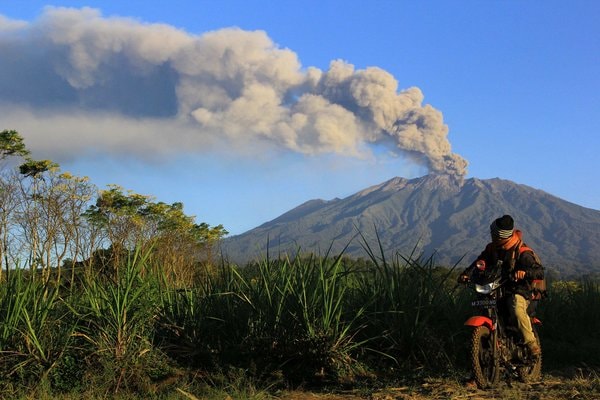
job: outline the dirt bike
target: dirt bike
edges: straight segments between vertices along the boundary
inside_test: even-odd
[[[470,358],[472,370],[477,385],[481,388],[490,388],[496,386],[502,378],[509,381],[516,378],[524,382],[532,382],[540,379],[542,363],[541,354],[533,356],[528,348],[523,342],[522,335],[515,325],[510,322],[506,303],[505,286],[508,280],[499,277],[491,279],[484,284],[470,282],[469,286],[473,288],[478,295],[471,305],[480,311],[479,315],[472,316],[464,324],[473,328],[470,346]],[[537,328],[542,323],[538,318],[531,317],[532,325],[534,334],[539,343]]]

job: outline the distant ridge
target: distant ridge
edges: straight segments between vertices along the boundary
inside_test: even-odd
[[[295,254],[298,250],[323,254],[330,246],[333,253],[338,253],[348,244],[345,254],[355,257],[368,257],[356,235],[360,231],[372,248],[378,248],[375,229],[385,252],[407,255],[415,248],[425,256],[434,255],[437,264],[453,265],[465,257],[459,265],[464,266],[478,254],[489,240],[489,225],[493,219],[507,213],[515,218],[517,229],[523,230],[525,242],[538,252],[545,266],[565,275],[600,272],[600,211],[582,207],[528,186],[497,178],[482,180],[475,178],[460,180],[447,175],[430,175],[408,180],[398,177],[365,189],[343,199],[323,200],[310,200],[272,220],[242,234],[228,238],[223,243],[224,252],[232,261],[243,262],[263,257],[267,252],[268,241],[271,254],[286,253]]]

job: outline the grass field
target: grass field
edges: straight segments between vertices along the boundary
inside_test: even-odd
[[[78,285],[66,285],[54,280],[45,282],[29,272],[13,268],[0,288],[0,398],[228,398],[236,399],[367,398],[376,399],[475,398],[585,399],[600,398],[597,370],[600,363],[600,290],[598,282],[587,280],[551,282],[549,297],[539,305],[538,315],[544,324],[540,331],[546,371],[562,371],[545,374],[542,382],[526,386],[516,383],[485,393],[469,387],[466,381],[468,330],[462,324],[470,313],[470,292],[456,285],[456,270],[435,265],[434,260],[400,256],[387,260],[372,255],[368,260],[353,260],[333,255],[269,259],[241,268],[224,263],[190,287],[175,286],[147,254],[131,253],[117,275],[109,278],[91,270],[78,272]]]

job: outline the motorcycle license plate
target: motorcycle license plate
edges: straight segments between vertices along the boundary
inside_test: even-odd
[[[478,300],[472,301],[471,305],[474,307],[492,308],[496,306],[496,300],[494,299],[482,299]]]

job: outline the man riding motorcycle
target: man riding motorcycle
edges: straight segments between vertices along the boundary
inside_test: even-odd
[[[507,303],[510,316],[523,336],[524,342],[533,356],[539,356],[542,352],[534,335],[529,315],[527,311],[530,301],[534,298],[533,281],[543,280],[544,274],[543,268],[539,259],[532,249],[526,246],[522,239],[522,231],[514,229],[514,219],[509,215],[505,215],[491,222],[490,231],[492,240],[483,251],[462,273],[457,280],[461,283],[467,283],[478,274],[483,272],[486,268],[501,267],[502,278],[507,280]]]

